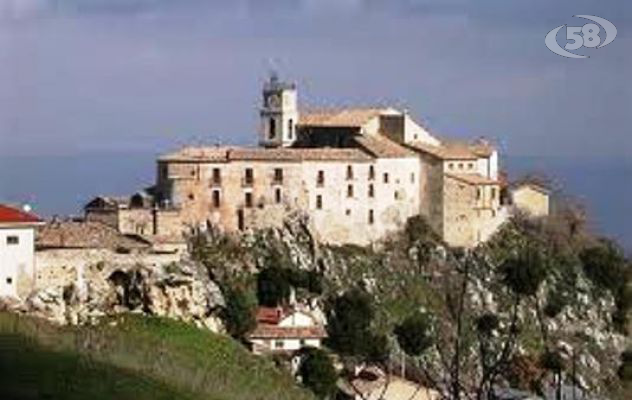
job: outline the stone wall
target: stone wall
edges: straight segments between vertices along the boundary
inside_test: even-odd
[[[297,210],[308,212],[317,236],[323,241],[331,243],[344,243],[367,244],[402,226],[409,217],[419,212],[420,160],[416,157],[380,159],[373,161],[309,161],[299,162],[267,161],[237,161],[229,163],[168,163],[166,174],[157,185],[167,192],[173,206],[181,210],[182,223],[189,227],[212,225],[226,232],[279,226],[287,214]],[[219,169],[222,182],[213,182],[213,169]],[[252,169],[253,182],[246,182],[245,169]],[[282,180],[275,179],[275,170],[282,170]],[[219,207],[214,200],[214,196],[219,196]],[[321,173],[324,178],[322,183],[318,178]],[[348,176],[349,167],[352,173]]]
[[[539,190],[528,185],[523,185],[512,191],[512,197],[513,203],[517,208],[530,214],[536,217],[548,215],[550,206],[549,201],[549,195],[541,190]]]
[[[106,249],[48,249],[35,251],[35,261],[36,265],[35,276],[35,289],[43,289],[49,287],[63,286],[76,282],[79,272],[91,266],[97,266],[101,264],[117,265],[131,267],[137,265],[142,265],[148,267],[159,267],[180,261],[181,254],[162,254],[140,253],[122,254]]]

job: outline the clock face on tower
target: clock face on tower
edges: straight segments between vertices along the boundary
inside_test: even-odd
[[[273,95],[270,95],[268,99],[268,103],[269,107],[279,107],[281,103],[280,98],[278,95]]]

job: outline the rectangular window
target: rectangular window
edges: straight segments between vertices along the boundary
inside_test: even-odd
[[[369,198],[373,198],[375,194],[374,193],[374,186],[373,184],[369,184],[368,189],[368,196]]]
[[[282,199],[282,195],[280,187],[275,190],[275,202],[278,203],[276,204],[281,203]]]
[[[250,208],[252,208],[253,204],[253,196],[251,192],[247,192],[246,194],[245,192],[245,207]]]
[[[368,222],[369,224],[373,224],[374,222],[374,212],[371,208],[368,213]]]
[[[320,170],[319,169],[317,176],[317,185],[319,186],[323,186],[325,181],[325,176],[324,171]]]
[[[411,183],[414,183],[415,181],[415,173],[411,173],[410,175],[410,179]]]
[[[6,240],[6,244],[9,245],[18,245],[19,243],[19,237],[17,236],[7,236]]]
[[[221,198],[220,191],[218,190],[213,190],[212,195],[212,203],[214,208],[219,208],[221,205]]]
[[[370,180],[374,180],[375,178],[375,169],[373,165],[371,165],[370,167],[369,165],[369,170],[368,179]]]
[[[254,176],[253,169],[251,168],[246,168],[245,173],[245,184],[248,185],[252,185],[254,180]]]
[[[323,202],[322,199],[322,195],[317,195],[316,200],[316,208],[318,209],[322,209]]]
[[[347,188],[347,196],[348,198],[352,198],[354,194],[353,185],[348,185]]]
[[[491,199],[494,200],[496,199],[496,194],[497,196],[496,189],[497,188],[492,188],[491,191]]]
[[[347,168],[347,172],[346,176],[347,180],[352,180],[353,178],[353,169],[351,165],[348,165]]]
[[[274,183],[280,184],[283,183],[283,169],[279,168],[275,168],[274,171]]]
[[[388,173],[384,173],[383,175],[383,179],[384,183],[389,183],[389,175]]]
[[[212,175],[212,183],[216,185],[222,184],[221,183],[221,172],[219,168],[213,168]]]
[[[275,343],[275,348],[279,349],[283,349],[284,345],[283,346],[283,341],[281,340],[276,340]]]

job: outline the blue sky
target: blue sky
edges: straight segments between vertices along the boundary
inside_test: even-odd
[[[507,153],[522,155],[583,157],[632,157],[630,59],[632,52],[632,7],[627,1],[549,0],[516,1],[494,0],[223,0],[0,0],[0,155],[71,155],[110,151],[165,151],[186,143],[253,143],[261,82],[272,68],[298,83],[302,103],[317,106],[390,104],[408,109],[436,131],[447,136],[486,136],[498,141]],[[617,40],[600,50],[582,50],[592,58],[579,60],[561,58],[544,47],[545,33],[562,24],[581,25],[587,21],[571,17],[576,14],[593,14],[609,19],[618,27]]]

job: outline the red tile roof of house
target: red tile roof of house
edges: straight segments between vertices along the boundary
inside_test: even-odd
[[[284,314],[282,308],[278,307],[259,307],[257,311],[256,318],[257,323],[278,324]]]
[[[40,218],[35,215],[15,208],[0,204],[0,224],[11,224],[15,223],[22,224],[36,224],[42,222]]]

